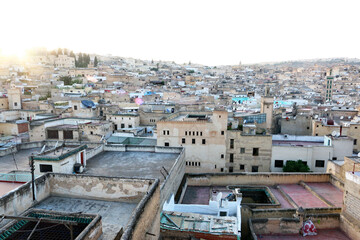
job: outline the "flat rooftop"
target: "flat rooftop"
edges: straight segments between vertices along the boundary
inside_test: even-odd
[[[344,234],[340,229],[318,229],[317,231],[317,235],[315,236],[309,236],[303,237],[303,236],[299,234],[283,235],[275,235],[277,234],[271,235],[257,235],[258,239],[267,240],[302,240],[306,239],[315,240],[330,240],[328,239],[335,240],[352,240]]]
[[[103,239],[114,239],[116,235],[122,227],[125,228],[131,216],[133,211],[136,207],[138,203],[117,202],[96,200],[76,198],[61,197],[57,197],[51,196],[38,204],[33,208],[41,209],[64,212],[71,213],[78,213],[80,212],[90,214],[97,214],[101,215],[102,219]]]
[[[158,178],[161,180],[165,179],[161,173],[162,171],[164,174],[163,167],[169,172],[176,160],[179,155],[178,153],[165,153],[143,152],[125,152],[109,151],[105,151],[88,160],[87,159],[87,164],[85,174],[107,176],[135,177],[148,178]]]
[[[0,157],[0,168],[2,172],[4,171],[9,172],[15,170],[17,170],[30,171],[29,162],[29,156],[32,154],[38,154],[41,150],[41,148],[32,148],[30,149],[21,150],[13,154],[15,155],[11,154],[4,156]],[[14,163],[14,159],[15,157],[15,161]]]
[[[22,185],[22,183],[18,183],[4,182],[0,182],[0,197],[13,190]]]
[[[268,186],[272,194],[273,194],[280,204],[279,208],[296,208],[291,203],[291,201],[295,202],[299,207],[308,208],[325,208],[329,207],[325,201],[329,202],[334,207],[342,207],[343,192],[329,182],[323,182],[321,183],[304,183],[312,190],[310,191],[300,184],[281,184],[276,187],[274,186]],[[207,205],[211,197],[219,192],[223,192],[223,196],[230,191],[224,186],[187,186],[184,196],[181,202],[183,204],[200,204]],[[319,199],[315,194],[320,195],[324,200]],[[246,185],[242,187],[246,190]],[[256,185],[248,185],[252,186],[256,187]],[[259,186],[260,189],[262,186]]]

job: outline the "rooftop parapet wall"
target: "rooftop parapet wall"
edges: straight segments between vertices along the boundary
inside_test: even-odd
[[[326,173],[322,174],[314,173],[205,173],[203,174],[187,174],[188,185],[195,186],[224,186],[238,184],[247,185],[245,184],[255,185],[264,185],[291,184],[296,184],[301,181],[308,182],[329,182],[331,174]]]
[[[254,240],[258,239],[256,235],[269,235],[267,234],[275,235],[294,234],[298,234],[299,230],[302,226],[300,219],[296,218],[266,218],[262,219],[249,219],[249,225],[252,237]],[[331,213],[327,214],[307,214],[304,218],[311,218],[317,229],[330,229],[339,228],[340,224],[340,214],[336,213]]]
[[[50,174],[51,195],[56,196],[78,197],[91,199],[112,201],[131,202],[137,202],[141,200],[156,179],[120,178],[96,176],[98,177],[84,175],[58,174]]]
[[[135,152],[139,151],[140,152],[147,152],[166,153],[178,153],[180,154],[183,150],[183,148],[181,147],[171,147],[153,146],[133,145],[113,144],[106,144],[104,148],[104,151],[114,151],[127,152],[127,151],[131,152],[131,151]]]
[[[172,194],[175,194],[180,186],[185,173],[185,160],[184,162],[185,155],[185,151],[182,147],[182,150],[176,160],[169,172],[169,173],[166,177],[165,181],[162,183],[161,188],[161,195],[160,206],[162,206],[164,202],[168,200]],[[168,147],[159,147],[159,150],[163,150],[166,151]]]

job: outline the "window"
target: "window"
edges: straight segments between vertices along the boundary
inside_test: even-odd
[[[221,168],[221,172],[225,171],[223,170],[225,169]]]
[[[325,161],[323,160],[316,160],[315,165],[315,167],[318,167],[323,168],[325,165]]]
[[[48,139],[59,139],[59,137],[58,130],[47,130],[47,133]]]
[[[169,142],[165,142],[164,145],[165,146],[169,146]]]
[[[357,145],[357,139],[354,139],[353,145]]]
[[[355,127],[356,130],[358,127]]]
[[[17,102],[14,102],[14,106],[17,106]]]
[[[224,131],[221,131],[221,135],[224,135]]]
[[[77,105],[74,105],[74,110],[77,110]]]
[[[215,170],[217,167],[217,165],[215,165]]]
[[[233,172],[233,167],[229,167],[229,172]]]
[[[225,158],[224,157],[224,154],[221,154],[221,159]]]
[[[227,212],[225,211],[220,211],[219,214],[219,216],[227,216]]]
[[[234,149],[234,139],[230,139],[230,149]]]
[[[243,154],[245,153],[245,148],[240,148],[240,153]]]
[[[64,129],[63,133],[64,139],[73,139],[73,131],[67,130],[66,132]]]
[[[302,161],[302,162],[306,167],[307,165],[307,161]]]
[[[40,172],[53,172],[53,170],[52,165],[46,164],[41,164],[39,165],[40,167]]]
[[[166,131],[164,129],[163,131],[163,135],[166,135]]]
[[[186,143],[186,139],[184,138],[182,138],[182,143],[185,144]]]
[[[195,144],[196,142],[196,140],[194,139],[192,139],[192,144]]]
[[[230,153],[230,157],[229,155],[230,158],[229,159],[232,164],[234,158],[234,154]]]
[[[187,131],[185,131],[185,136],[187,136]]]
[[[202,132],[200,132],[200,136],[202,136]]]
[[[253,148],[253,156],[258,156],[259,154],[259,148]]]
[[[242,165],[240,165],[240,170],[244,170],[245,169],[245,165],[240,164]]]
[[[195,132],[194,130],[192,135],[195,136]]]
[[[252,172],[258,172],[258,166],[252,166]]]
[[[93,135],[93,131],[90,131],[90,134]]]
[[[275,167],[278,168],[282,168],[283,166],[283,160],[275,160]]]
[[[307,129],[310,129],[308,126]]]
[[[169,130],[167,130],[167,135],[171,135],[169,133]]]
[[[132,125],[130,124],[127,126],[130,128],[132,128]]]
[[[337,160],[337,157],[333,157],[332,160]]]
[[[122,123],[121,126],[121,128],[125,128],[125,124]]]
[[[317,132],[315,135],[318,136]]]
[[[206,144],[206,139],[202,139],[202,144]]]
[[[199,134],[198,130],[196,133],[197,137]]]

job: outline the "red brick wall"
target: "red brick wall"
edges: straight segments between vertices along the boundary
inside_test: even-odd
[[[21,133],[28,132],[29,128],[28,130],[28,123],[22,123],[18,124],[18,133]]]

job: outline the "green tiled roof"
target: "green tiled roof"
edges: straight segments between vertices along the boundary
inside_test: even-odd
[[[88,148],[87,145],[83,145],[66,153],[57,157],[45,156],[34,156],[33,160],[48,161],[59,161],[64,159],[76,153]]]

